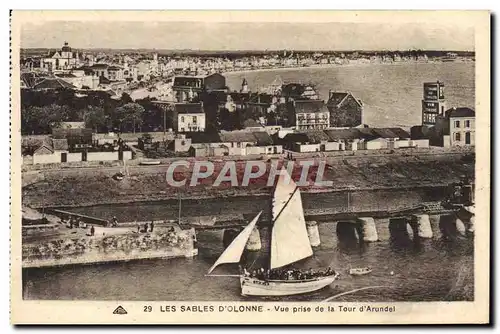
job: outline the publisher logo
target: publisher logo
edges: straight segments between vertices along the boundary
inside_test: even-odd
[[[127,312],[122,306],[118,306],[113,312],[113,314],[123,315],[128,313]]]

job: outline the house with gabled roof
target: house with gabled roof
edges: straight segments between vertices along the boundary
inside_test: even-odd
[[[350,92],[338,92],[330,91],[328,100],[326,105],[330,113],[330,127],[355,127],[361,125],[363,122],[363,105],[362,101],[358,99]]]
[[[276,144],[268,133],[263,131],[256,131],[254,132],[241,130],[235,131],[223,131],[219,133],[188,134],[186,140],[191,141],[191,147],[189,150],[189,154],[196,157],[203,156],[242,156],[251,155],[274,154],[281,154],[283,151],[282,145]]]

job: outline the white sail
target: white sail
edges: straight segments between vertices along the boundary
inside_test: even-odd
[[[272,233],[270,256],[270,269],[282,267],[313,255],[313,251],[311,247],[307,232],[300,192],[292,179],[287,176],[280,175],[278,183],[275,190],[273,201],[273,217],[274,223]]]
[[[238,263],[244,250],[248,240],[262,212],[262,210],[251,222],[248,226],[243,229],[243,230],[232,242],[225,250],[211,268],[209,269],[208,274],[209,274],[219,265],[225,263]]]

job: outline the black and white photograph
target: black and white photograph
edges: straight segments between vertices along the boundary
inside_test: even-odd
[[[370,20],[293,21],[246,20],[161,20],[161,12],[149,19],[78,19],[77,11],[65,17],[64,11],[45,21],[39,12],[20,21],[14,80],[19,103],[10,111],[20,120],[10,131],[18,133],[19,156],[20,192],[18,231],[21,301],[131,301],[163,302],[162,307],[144,305],[142,312],[181,312],[217,312],[219,306],[170,306],[164,302],[250,302],[227,307],[243,313],[254,311],[257,304],[274,311],[273,303],[306,302],[333,308],[337,318],[344,311],[336,305],[350,305],[376,313],[397,313],[397,302],[478,302],[478,244],[489,245],[489,194],[478,197],[478,188],[489,187],[489,165],[482,169],[487,177],[478,182],[476,153],[489,156],[489,140],[480,133],[489,132],[489,100],[478,104],[478,53],[478,17],[489,21],[488,12],[454,20],[452,14],[413,20]],[[127,306],[121,303],[113,314],[127,314]],[[476,223],[476,205],[483,214]],[[489,86],[489,72],[482,79]]]

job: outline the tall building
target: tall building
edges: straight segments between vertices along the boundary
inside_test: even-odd
[[[294,121],[295,125],[298,130],[317,129],[325,129],[329,127],[330,114],[323,100],[300,100],[298,101],[294,101],[289,104],[289,109],[292,114],[290,118]]]
[[[436,117],[444,115],[446,109],[446,101],[444,93],[444,83],[439,81],[435,82],[430,82],[424,83],[423,88],[422,111],[422,125],[431,126],[436,124]]]
[[[46,70],[50,72],[54,71],[67,70],[75,68],[79,66],[81,61],[82,54],[74,50],[65,42],[63,47],[59,50],[50,52],[49,54],[41,59],[40,65],[41,69]]]

